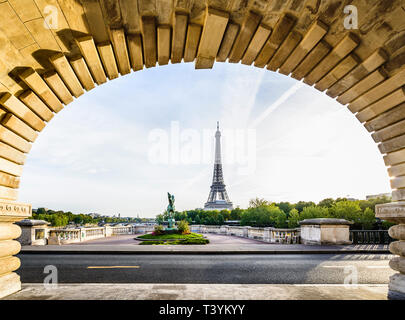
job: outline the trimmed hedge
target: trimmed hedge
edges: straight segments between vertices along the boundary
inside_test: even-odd
[[[209,241],[208,239],[200,238],[195,238],[193,239],[178,240],[170,241],[144,241],[139,244],[141,245],[204,245],[209,243]]]

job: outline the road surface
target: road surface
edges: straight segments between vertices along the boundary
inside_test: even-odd
[[[102,254],[98,255],[90,254],[20,254],[21,267],[17,272],[21,277],[22,283],[42,283],[47,275],[43,272],[46,266],[53,265],[58,269],[58,283],[165,283],[236,284],[343,284],[345,279],[358,279],[358,284],[387,284],[389,277],[395,272],[387,266],[391,256],[387,254],[345,254],[265,255],[236,254],[226,255],[161,255]]]

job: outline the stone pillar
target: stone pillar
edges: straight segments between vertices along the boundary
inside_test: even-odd
[[[13,256],[19,253],[21,246],[19,242],[12,239],[17,239],[21,234],[21,228],[13,223],[31,216],[31,205],[24,204],[1,200],[0,203],[0,298],[1,298],[21,290],[21,286],[20,277],[15,272],[20,266],[20,259]]]
[[[250,228],[249,226],[245,226],[244,228],[243,226],[243,237],[248,238],[249,236],[249,228]]]
[[[300,221],[301,229],[301,243],[307,245],[340,245],[351,244],[350,237],[350,233],[349,228],[352,223],[343,219],[318,218],[316,219],[308,219]]]
[[[390,203],[378,205],[376,207],[376,217],[388,221],[399,224],[389,228],[389,235],[393,238],[398,240],[390,244],[390,252],[397,256],[390,261],[390,267],[399,272],[390,277],[388,298],[394,300],[405,300],[405,201],[399,201]]]
[[[263,240],[267,242],[271,242],[271,228],[267,227],[265,227],[264,230],[263,236]]]

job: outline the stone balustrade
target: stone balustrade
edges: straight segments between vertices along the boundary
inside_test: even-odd
[[[154,226],[152,225],[138,225],[134,226],[134,234],[138,234],[149,233],[154,231]]]
[[[220,234],[241,237],[260,240],[271,243],[290,244],[296,244],[300,243],[300,229],[283,229],[258,227],[242,226],[228,226],[224,225],[220,226],[216,225],[191,225],[190,228],[191,232],[202,233],[207,233]]]
[[[80,242],[118,235],[134,234],[136,227],[130,226],[118,226],[114,227],[107,226],[103,227],[86,228],[68,229],[50,229],[49,232],[48,245],[56,245],[69,244],[73,243]]]

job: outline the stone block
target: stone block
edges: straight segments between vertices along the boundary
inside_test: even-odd
[[[403,257],[394,257],[394,258],[390,260],[389,264],[392,269],[396,271],[400,272],[403,274],[405,274],[405,258]]]
[[[390,277],[389,288],[388,298],[392,300],[405,300],[405,275],[400,273],[397,273]]]
[[[392,253],[396,255],[405,256],[405,241],[403,241],[399,240],[401,241],[396,241],[391,243],[389,247],[389,248],[391,252]]]
[[[350,238],[350,234],[349,229],[351,222],[343,219],[335,219],[322,218],[318,219],[307,219],[300,222],[301,226],[301,243],[308,245],[334,245],[351,244]]]
[[[20,277],[15,273],[13,272],[0,276],[0,299],[11,294],[21,290],[21,284]]]

